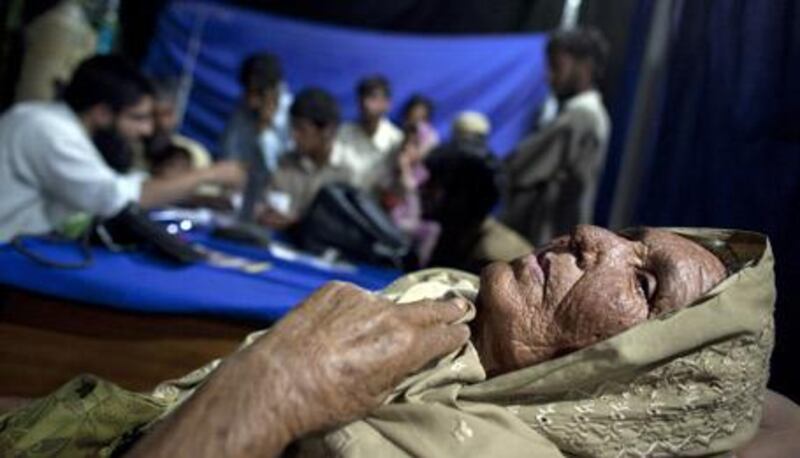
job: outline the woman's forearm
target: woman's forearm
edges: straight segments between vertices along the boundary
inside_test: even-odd
[[[332,282],[319,289],[250,346],[229,357],[194,395],[138,443],[131,456],[139,457],[223,457],[276,456],[292,441],[310,433],[327,430],[360,418],[381,404],[397,383],[435,358],[454,351],[469,339],[469,329],[459,321],[469,309],[461,298],[442,301],[421,301],[398,307],[389,301],[349,284]]]
[[[269,352],[269,348],[253,348],[238,353],[230,357],[198,391],[172,415],[138,443],[130,455],[136,457],[221,457],[277,456],[293,438],[291,418],[285,418],[288,412],[280,405],[281,397],[287,390],[286,384],[291,382],[256,350]]]

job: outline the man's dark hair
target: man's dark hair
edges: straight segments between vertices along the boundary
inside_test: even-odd
[[[154,91],[153,87],[149,80],[141,74],[137,68],[120,56],[112,55],[95,56],[83,61],[76,70],[71,80],[65,87],[62,93],[62,98],[76,113],[82,113],[99,104],[107,104],[113,112],[118,113],[124,109],[140,102],[143,97],[153,95]]]
[[[562,52],[572,56],[578,59],[590,59],[594,68],[594,80],[596,82],[603,77],[609,53],[609,44],[601,32],[595,28],[575,28],[577,29],[561,30],[552,33],[547,44],[546,52],[550,58],[557,52]]]
[[[364,78],[359,81],[357,87],[357,93],[359,98],[362,99],[373,94],[378,91],[382,92],[384,96],[389,97],[391,96],[391,90],[389,82],[383,75],[373,75]]]
[[[428,119],[432,118],[434,110],[434,106],[433,101],[429,98],[421,94],[413,94],[405,103],[402,109],[402,115],[404,120],[410,111],[416,106],[421,105],[425,107],[428,113]]]
[[[280,83],[283,79],[283,74],[279,59],[276,55],[268,53],[262,53],[248,56],[242,64],[240,68],[239,77],[240,84],[245,88],[251,88],[260,91],[264,91],[277,88]]]
[[[307,88],[297,93],[290,109],[290,114],[293,119],[309,119],[317,128],[322,128],[333,125],[338,125],[340,121],[340,111],[339,106],[335,98],[328,92],[323,89],[317,88]]]

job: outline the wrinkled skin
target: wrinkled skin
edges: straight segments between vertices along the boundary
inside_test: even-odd
[[[444,302],[422,301],[409,305],[399,306],[350,284],[330,282],[301,305],[298,311],[279,323],[273,331],[277,336],[272,343],[273,351],[265,355],[275,364],[276,356],[280,367],[295,375],[287,395],[294,391],[296,398],[294,431],[317,431],[358,417],[378,406],[406,375],[417,370],[434,358],[456,350],[468,340],[469,330],[465,324],[453,325],[468,310],[464,299]],[[298,348],[302,348],[303,358],[296,358]]]
[[[250,346],[228,358],[203,387],[167,421],[137,444],[132,456],[176,456],[207,457],[275,456],[294,439],[348,422],[363,416],[378,406],[401,380],[430,361],[461,347],[469,339],[469,330],[465,324],[452,324],[466,314],[467,304],[461,299],[442,301],[425,301],[399,306],[352,285],[334,282],[328,284],[316,292]]]
[[[663,230],[646,229],[632,241],[601,228],[583,225],[577,227],[570,235],[558,238],[537,252],[508,263],[493,263],[482,271],[477,315],[472,325],[475,344],[487,373],[494,375],[525,367],[588,346],[617,334],[656,315],[688,305],[723,279],[726,273],[724,266],[713,254],[687,239]]]

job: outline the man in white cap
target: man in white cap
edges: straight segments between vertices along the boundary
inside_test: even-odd
[[[491,122],[483,113],[476,111],[462,111],[457,115],[453,121],[451,129],[451,142],[454,144],[467,147],[472,146],[477,150],[481,150],[488,151],[487,141],[491,131]]]

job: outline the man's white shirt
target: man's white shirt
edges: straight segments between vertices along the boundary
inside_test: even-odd
[[[593,88],[578,94],[564,102],[564,106],[563,111],[582,110],[591,113],[595,121],[595,132],[601,144],[607,146],[610,135],[611,127],[610,118],[603,103],[601,93]],[[605,146],[602,148],[605,152]]]
[[[44,233],[58,228],[73,214],[83,212],[104,217],[111,216],[119,211],[129,202],[139,200],[142,184],[146,176],[141,174],[120,175],[107,165],[75,113],[66,104],[49,102],[32,102],[15,105],[0,120],[0,241],[8,240],[18,233]]]
[[[381,119],[373,136],[370,138],[359,123],[345,123],[339,130],[336,142],[337,146],[331,160],[332,164],[344,167],[351,172],[354,185],[366,190],[372,190],[376,181],[381,175],[380,171],[385,167],[391,153],[399,146],[403,139],[403,132],[388,120],[384,118]]]

